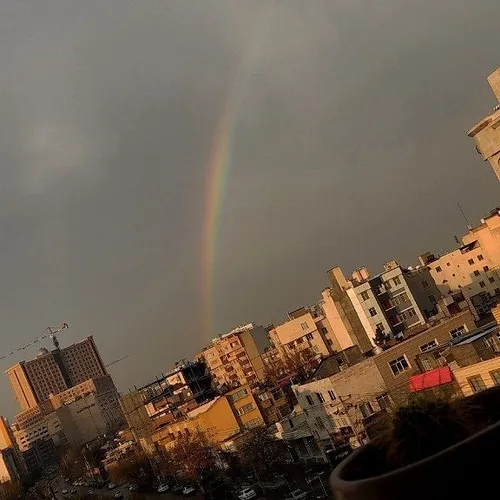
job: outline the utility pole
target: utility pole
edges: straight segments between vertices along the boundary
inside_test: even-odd
[[[346,416],[352,430],[360,446],[363,444],[363,443],[355,427],[355,425],[352,421],[348,412],[348,410],[346,406],[342,396],[338,396],[343,409],[343,411]],[[352,397],[349,394],[348,398]]]

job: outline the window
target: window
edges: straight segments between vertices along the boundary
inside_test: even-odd
[[[380,410],[382,410],[387,409],[391,407],[391,402],[388,394],[384,394],[379,396],[376,398],[377,403],[379,406]]]
[[[437,301],[434,295],[429,295],[428,298],[431,303],[436,304],[437,302]]]
[[[245,389],[241,389],[235,393],[229,396],[228,399],[232,402],[234,402],[246,396],[248,393],[247,389],[243,388]]]
[[[306,398],[307,401],[310,406],[314,406],[312,405],[314,404],[311,396],[309,395],[307,395]]]
[[[424,279],[421,283],[423,288],[427,288],[429,287],[429,283],[425,280]]]
[[[450,265],[450,262],[447,262],[446,265],[448,267],[450,267],[451,263]]]
[[[321,327],[321,332],[322,334],[326,334],[328,333],[328,329],[325,327]]]
[[[485,272],[489,271],[489,266],[484,266],[483,269],[484,273]]]
[[[246,425],[247,428],[254,428],[259,426],[263,423],[262,422],[260,418],[256,418],[247,422]]]
[[[419,346],[419,348],[422,353],[427,351],[437,346],[438,344],[437,340],[435,339]]]
[[[435,269],[437,273],[443,272],[442,271],[442,270],[440,266],[437,266]]]
[[[486,387],[483,379],[481,375],[477,375],[467,379],[469,384],[471,388],[474,393],[479,392],[485,389],[486,389]]]
[[[377,313],[376,309],[374,308],[370,308],[369,311],[371,317],[375,316]]]
[[[307,335],[306,333],[306,339],[310,341],[313,340],[313,335],[312,333],[308,333]]]
[[[367,418],[374,413],[374,411],[371,404],[368,402],[364,403],[361,403],[359,406],[360,411],[363,416],[363,418]]]
[[[321,429],[325,429],[325,426],[323,421],[321,417],[319,416],[318,415],[315,419],[316,425],[317,428]]]
[[[500,288],[495,288],[494,291],[495,295],[499,295],[500,293]]]
[[[336,399],[336,397],[333,391],[334,390],[328,390],[328,393],[331,401],[337,400]]]
[[[333,344],[333,340],[329,338],[327,340],[326,338],[327,344],[328,346],[332,346]]]
[[[399,286],[401,285],[401,281],[399,277],[397,276],[393,279],[393,283],[394,281],[395,286]]]
[[[377,329],[382,332],[386,331],[385,330],[385,328],[383,324],[384,323],[377,323],[376,325],[376,329]]]
[[[500,370],[496,370],[489,373],[495,385],[499,386],[500,384]]]
[[[384,283],[386,290],[390,290],[392,287],[391,282],[389,281],[388,281],[384,282]]]
[[[479,284],[481,288],[484,288],[486,286],[484,281],[480,281]]]
[[[474,264],[474,260],[473,259],[469,259],[468,261],[469,265],[473,265]]]
[[[489,283],[493,283],[495,282],[495,278],[493,277],[489,277],[489,279],[488,277]]]
[[[392,371],[395,376],[409,369],[410,367],[405,355],[403,355],[393,360],[388,363]]]
[[[465,325],[461,325],[463,326],[460,326],[451,330],[450,333],[451,338],[456,338],[461,336],[468,331]]]
[[[361,294],[361,298],[365,301],[369,299],[370,298],[369,295],[368,291],[363,291]]]
[[[482,254],[478,254],[477,257],[478,261],[482,261],[484,258]]]
[[[305,340],[301,337],[297,339],[297,344],[302,344],[304,341]]]
[[[255,408],[254,407],[253,403],[249,403],[245,405],[238,409],[238,414],[241,415],[242,415],[251,411]]]
[[[473,274],[475,275],[473,276],[477,276],[476,277],[480,275],[480,272],[477,270],[475,270]]]
[[[316,393],[316,395],[318,399],[319,403],[324,403],[325,401],[324,397],[323,396],[321,393]]]
[[[302,322],[300,326],[301,326],[302,330],[304,330],[304,331],[308,329],[308,323],[306,322]]]

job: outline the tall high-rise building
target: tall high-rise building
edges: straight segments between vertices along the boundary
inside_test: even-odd
[[[56,395],[89,379],[102,377],[108,374],[102,361],[92,336],[89,336],[81,341],[64,348],[50,351],[44,348],[40,349],[36,358],[20,362],[9,368],[6,372],[12,386],[15,397],[23,410],[30,409],[45,401],[49,400],[51,395]]]

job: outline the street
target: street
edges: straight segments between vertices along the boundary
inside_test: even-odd
[[[98,496],[105,496],[111,499],[115,495],[117,491],[121,491],[125,500],[129,500],[133,494],[128,489],[128,483],[118,486],[110,491],[106,486],[100,489],[81,486],[76,487],[69,483],[67,483],[61,478],[57,476],[51,483],[53,489],[58,491],[55,495],[58,500],[71,500],[72,497],[81,496],[79,497],[87,496],[89,491],[92,491],[93,495]],[[204,499],[202,493],[198,492],[194,495],[189,497],[186,497],[168,492],[161,494],[152,492],[150,493],[138,493],[142,496],[151,500],[170,500],[182,498],[190,498],[196,500]],[[72,496],[70,492],[75,489],[77,490],[77,494]],[[68,490],[68,495],[63,495],[62,490]]]

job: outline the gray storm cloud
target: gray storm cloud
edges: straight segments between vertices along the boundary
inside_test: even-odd
[[[222,331],[242,322],[280,320],[284,311],[316,299],[325,283],[324,270],[339,264],[347,270],[364,263],[374,270],[390,257],[409,265],[424,250],[444,251],[465,228],[454,204],[459,201],[474,221],[498,203],[498,183],[476,154],[464,131],[490,110],[494,101],[484,78],[500,64],[498,20],[500,5],[494,0],[475,2],[382,0],[369,7],[362,1],[269,2],[217,1],[206,2],[97,0],[48,2],[4,0],[0,5],[0,139],[1,169],[0,348],[3,353],[36,337],[45,326],[67,320],[71,327],[60,339],[64,344],[93,332],[107,361],[129,354],[131,358],[111,368],[121,389],[146,380],[199,349],[204,341],[200,297],[201,252],[208,163],[215,132],[237,71],[244,77],[238,108],[231,120],[230,167],[218,235],[213,294],[215,327]],[[0,383],[6,414],[15,412],[6,377]]]

